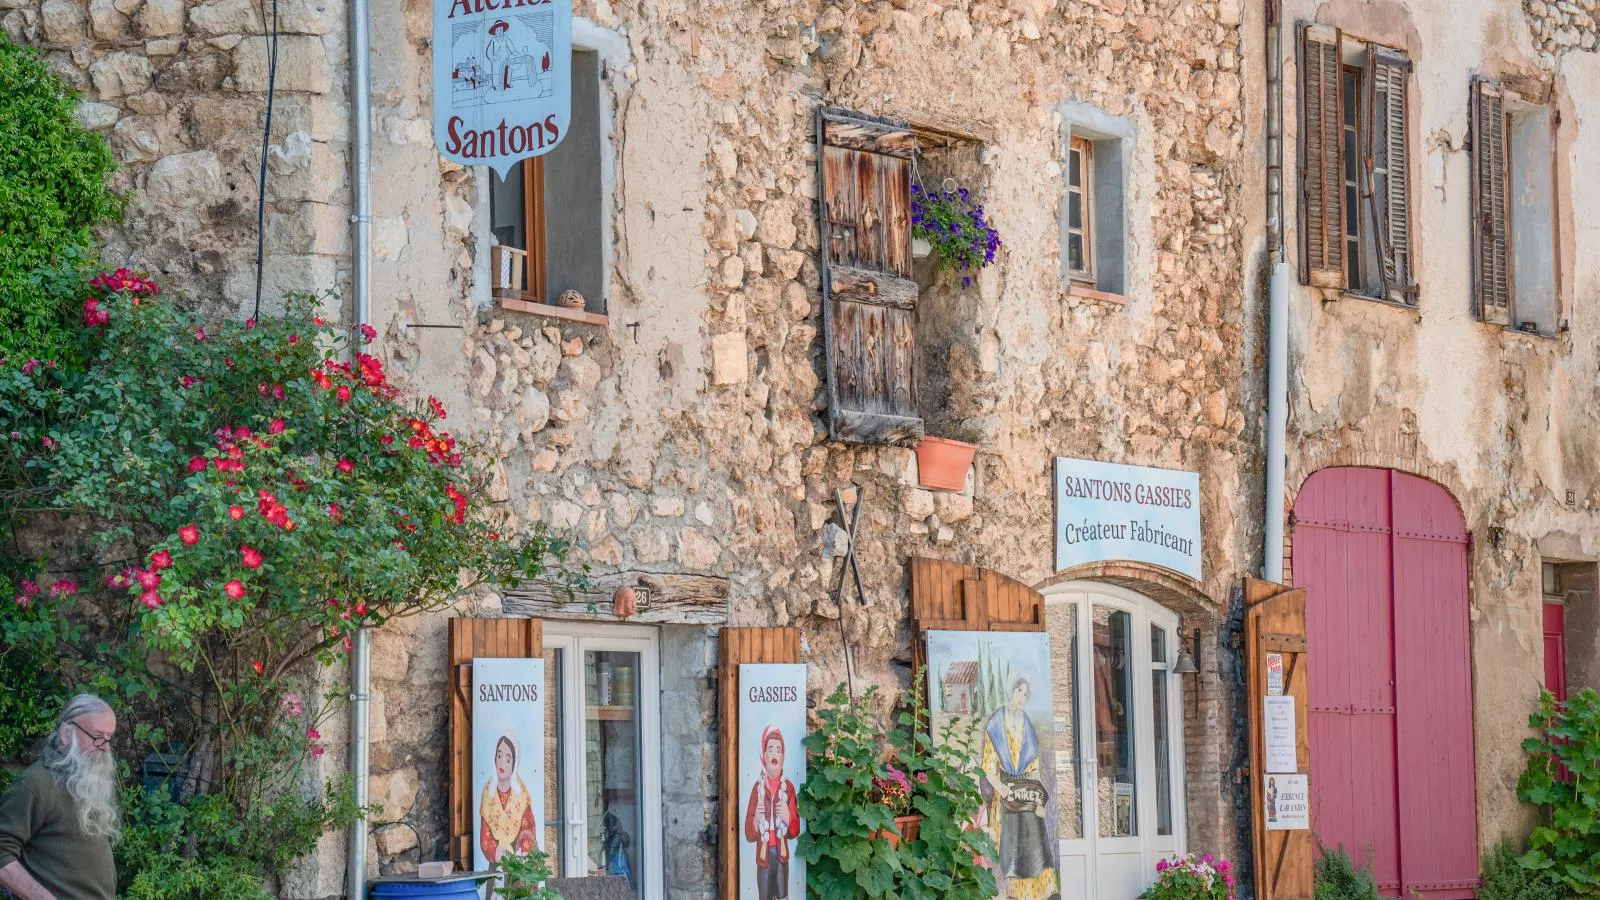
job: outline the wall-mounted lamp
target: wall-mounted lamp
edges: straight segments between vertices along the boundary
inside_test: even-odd
[[[1173,668],[1174,673],[1184,675],[1196,674],[1199,670],[1197,665],[1200,637],[1200,631],[1197,627],[1194,632],[1192,645],[1194,649],[1193,655],[1186,649],[1181,649]]]

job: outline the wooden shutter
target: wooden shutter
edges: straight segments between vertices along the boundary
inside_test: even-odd
[[[1345,287],[1345,243],[1344,172],[1342,154],[1343,112],[1341,50],[1341,32],[1328,26],[1308,25],[1302,27],[1300,67],[1301,75],[1300,158],[1302,239],[1304,263],[1301,274],[1306,283],[1328,287]]]
[[[1472,87],[1470,120],[1473,169],[1473,221],[1474,284],[1478,314],[1483,321],[1503,325],[1510,324],[1511,286],[1509,267],[1509,217],[1507,193],[1508,176],[1503,93],[1498,83],[1477,80]]]
[[[1251,765],[1251,787],[1256,893],[1259,900],[1310,900],[1315,894],[1313,873],[1314,841],[1312,830],[1266,830],[1263,790],[1266,784],[1263,698],[1267,696],[1267,653],[1280,654],[1282,661],[1283,695],[1295,698],[1296,758],[1297,772],[1310,775],[1308,646],[1306,631],[1306,591],[1248,578],[1245,588],[1246,614],[1246,642]]]
[[[1383,196],[1374,197],[1373,207],[1380,220],[1377,228],[1381,277],[1385,292],[1398,291],[1401,302],[1409,302],[1412,289],[1409,190],[1409,143],[1407,129],[1407,110],[1409,61],[1390,50],[1371,48],[1369,52],[1369,75],[1373,87],[1371,108],[1374,126],[1369,130],[1370,160],[1382,160],[1387,173]]]
[[[450,855],[459,871],[470,871],[472,867],[471,765],[472,661],[475,657],[496,658],[534,658],[543,656],[542,623],[539,619],[513,618],[476,619],[470,618],[453,618],[448,621],[448,648],[450,671],[449,698],[449,744],[448,748]]]
[[[918,289],[911,277],[910,186],[915,137],[906,123],[841,110],[820,109],[817,123],[825,346],[829,401],[829,433],[831,439],[851,442],[915,444],[922,437],[922,421],[915,411],[915,311]]]
[[[739,896],[738,861],[742,838],[740,832],[737,741],[739,732],[739,666],[748,663],[801,663],[800,629],[792,627],[779,628],[724,628],[718,633],[719,651],[719,790],[720,822],[718,895],[725,900],[736,900]]]
[[[989,570],[947,561],[914,557],[909,560],[912,628],[916,635],[931,630],[998,631],[1045,631],[1044,597],[1025,583]],[[919,637],[913,641],[913,665],[918,670],[927,663],[925,643]]]

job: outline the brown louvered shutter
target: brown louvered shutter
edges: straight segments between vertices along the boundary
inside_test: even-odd
[[[1373,85],[1371,159],[1387,171],[1384,182],[1374,196],[1374,209],[1380,218],[1377,231],[1381,261],[1381,274],[1385,292],[1398,294],[1393,299],[1412,303],[1410,211],[1409,202],[1409,144],[1407,128],[1408,60],[1392,51],[1374,48],[1369,53],[1369,69]]]
[[[1504,325],[1510,323],[1509,222],[1507,199],[1507,159],[1503,94],[1499,84],[1478,80],[1473,86],[1471,98],[1471,147],[1473,166],[1473,222],[1474,284],[1478,314],[1484,321]]]
[[[1343,109],[1342,96],[1341,35],[1338,29],[1317,25],[1302,26],[1301,57],[1301,229],[1304,254],[1303,281],[1328,288],[1345,286],[1345,237],[1344,176],[1342,154]]]
[[[915,444],[922,436],[923,424],[915,409],[915,306],[919,289],[911,276],[910,184],[916,139],[907,123],[836,109],[821,109],[818,124],[824,334],[829,397],[829,432],[831,439],[851,442]]]

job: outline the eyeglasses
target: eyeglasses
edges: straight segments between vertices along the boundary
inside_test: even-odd
[[[86,737],[90,742],[92,747],[97,750],[105,750],[109,745],[112,739],[112,735],[97,735],[85,729],[75,721],[68,722]]]

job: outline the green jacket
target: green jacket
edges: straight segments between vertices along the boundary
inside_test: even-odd
[[[58,900],[116,900],[116,876],[111,843],[107,838],[87,836],[79,829],[74,800],[40,763],[27,768],[0,797],[0,868],[16,861]]]

